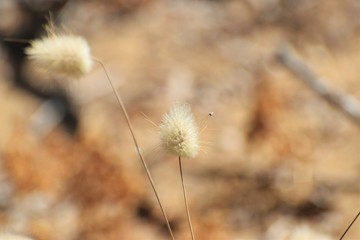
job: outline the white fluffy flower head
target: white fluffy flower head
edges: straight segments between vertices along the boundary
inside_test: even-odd
[[[159,128],[160,134],[161,145],[167,152],[181,157],[192,158],[196,156],[199,150],[198,131],[196,124],[189,105],[177,103],[171,107],[168,113],[166,113],[163,117]]]
[[[89,46],[84,38],[77,36],[66,34],[56,34],[51,32],[45,37],[31,42],[31,46],[26,49],[25,52],[38,68],[56,76],[61,76],[72,79],[77,79],[83,76],[90,71],[92,64],[90,50]]]

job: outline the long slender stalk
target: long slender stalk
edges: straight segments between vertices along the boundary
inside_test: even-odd
[[[105,66],[101,61],[97,59],[92,59],[95,61],[99,63],[102,67],[104,71],[112,89],[116,97],[120,107],[124,115],[131,134],[142,164],[147,175],[149,181],[153,190],[166,223],[168,230],[171,236],[172,240],[175,240],[173,233],[171,229],[170,224],[160,200],[159,196],[155,187],[155,185],[148,168],[141,151],[135,136],[133,128],[125,107],[119,93],[118,92],[115,88],[107,71]]]
[[[181,180],[183,191],[184,198],[186,210],[188,222],[191,234],[192,240],[195,240],[195,238],[191,221],[190,213],[188,205],[187,197],[184,183],[182,167],[181,158],[179,155],[179,168],[180,172]]]
[[[353,220],[343,234],[340,238],[339,240],[342,240],[347,233],[351,227],[355,222],[360,215],[360,211],[359,211],[355,218]]]

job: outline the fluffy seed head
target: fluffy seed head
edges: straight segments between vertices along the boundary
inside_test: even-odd
[[[84,38],[77,36],[62,34],[49,33],[45,38],[32,41],[30,46],[25,51],[29,59],[33,61],[36,66],[40,69],[47,72],[52,75],[61,76],[72,79],[77,79],[83,76],[91,70],[92,63],[89,46]]]
[[[192,158],[196,156],[199,150],[198,129],[196,125],[189,105],[177,103],[171,107],[169,112],[164,115],[159,128],[161,144],[165,151],[180,157]]]

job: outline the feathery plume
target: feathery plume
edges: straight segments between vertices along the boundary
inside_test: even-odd
[[[33,40],[28,48],[24,49],[30,60],[40,69],[54,76],[61,76],[72,79],[77,79],[83,76],[91,70],[92,62],[89,46],[84,38],[78,36],[66,34],[57,34],[48,29],[48,35],[40,39]]]
[[[189,105],[177,103],[171,107],[169,112],[164,115],[159,128],[160,134],[160,138],[162,147],[168,152],[177,156],[181,157],[192,158],[196,156],[199,150],[198,129],[196,125]]]

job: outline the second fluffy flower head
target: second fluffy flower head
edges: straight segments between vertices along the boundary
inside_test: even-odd
[[[159,128],[160,134],[161,145],[166,151],[170,153],[181,157],[192,158],[196,156],[199,150],[199,144],[198,137],[199,133],[189,105],[177,103],[170,108],[169,112],[164,115]]]
[[[92,64],[90,49],[85,39],[81,37],[67,34],[57,34],[48,30],[48,36],[32,41],[30,46],[25,51],[29,58],[29,59],[33,61],[37,67],[55,76],[63,76],[72,79],[76,79],[81,77],[90,71]]]

